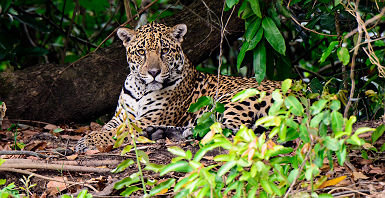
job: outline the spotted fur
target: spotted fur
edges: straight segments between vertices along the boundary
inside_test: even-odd
[[[218,84],[217,76],[197,72],[180,47],[187,29],[186,25],[182,24],[171,27],[156,23],[152,23],[141,27],[136,31],[125,28],[120,28],[117,33],[126,49],[127,59],[130,70],[122,89],[115,113],[121,112],[118,116],[114,116],[100,131],[94,131],[79,141],[76,149],[80,151],[94,147],[101,148],[114,144],[115,129],[123,122],[122,102],[129,107],[128,113],[138,121],[140,127],[145,129],[151,126],[161,126],[182,127],[188,129],[194,126],[196,118],[204,112],[204,109],[194,114],[187,111],[190,105],[202,96],[215,96],[219,85],[218,94],[221,103],[225,104],[226,109],[222,119],[224,127],[235,130],[242,124],[251,127],[257,118],[267,115],[267,111],[272,103],[270,93],[280,87],[280,82],[264,81],[259,85],[254,79],[238,77],[221,76]],[[268,92],[261,103],[257,103],[257,97],[251,97],[244,101],[237,103],[229,102],[236,93],[248,88],[255,88]],[[191,134],[186,132],[185,136]]]

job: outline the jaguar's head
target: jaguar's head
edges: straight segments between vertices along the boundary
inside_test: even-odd
[[[146,90],[159,90],[165,87],[169,84],[181,78],[181,74],[186,61],[185,56],[182,50],[181,45],[183,38],[187,31],[187,28],[185,24],[180,24],[173,27],[168,27],[164,25],[155,23],[151,23],[146,25],[135,31],[127,28],[119,28],[117,32],[118,37],[122,40],[126,49],[127,59],[132,75],[133,74],[146,85]]]

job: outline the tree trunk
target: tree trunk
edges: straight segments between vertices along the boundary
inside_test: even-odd
[[[126,60],[125,50],[118,38],[112,45],[91,54],[72,65],[43,64],[16,71],[0,73],[0,100],[5,102],[8,109],[6,115],[10,118],[46,121],[52,123],[75,122],[82,122],[91,120],[105,113],[113,111],[116,105],[119,93],[128,71]],[[191,61],[196,64],[207,58],[212,51],[219,46],[220,36],[220,19],[224,1],[213,1],[197,0],[191,3],[184,3],[184,8],[173,16],[164,19],[163,23],[170,26],[180,23],[185,23],[188,27],[188,33],[184,38],[183,49]],[[231,42],[241,36],[244,29],[243,23],[234,12],[227,27],[226,39]],[[225,23],[231,11],[224,13],[223,21]],[[204,1],[208,7],[204,6]]]

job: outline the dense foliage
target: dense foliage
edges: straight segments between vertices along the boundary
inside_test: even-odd
[[[68,0],[36,0],[32,1],[20,0],[5,0],[0,2],[0,71],[11,68],[22,68],[40,63],[65,63],[72,62],[85,55],[96,48],[115,28],[127,21],[127,16],[134,16],[149,1],[144,1],[142,6],[142,0],[133,1],[81,0],[72,1]],[[172,15],[175,8],[165,7],[167,0],[163,0],[157,2],[146,11],[149,13],[148,20],[150,21]],[[135,26],[136,22],[132,21],[128,26]],[[109,44],[113,41],[109,40],[105,44]]]

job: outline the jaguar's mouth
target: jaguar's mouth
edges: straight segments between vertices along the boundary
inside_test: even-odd
[[[159,83],[159,82],[155,80],[147,84],[147,89],[150,90],[159,90],[163,87],[162,83]]]

